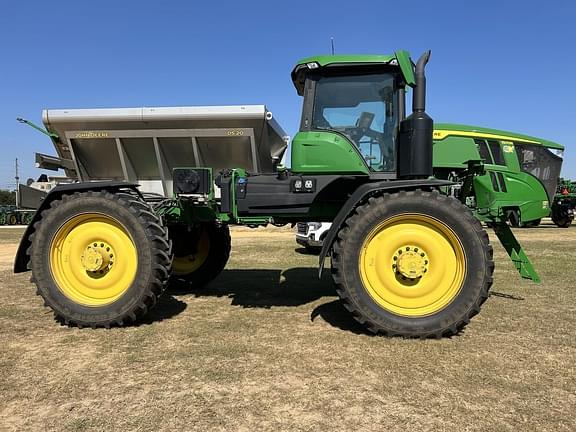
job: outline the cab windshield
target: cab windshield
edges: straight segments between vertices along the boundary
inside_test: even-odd
[[[399,117],[394,75],[389,73],[372,74],[347,76],[333,76],[321,77],[316,84],[312,129],[321,130],[331,130],[339,132],[347,136],[357,147],[372,171],[388,172],[396,170],[396,142]]]

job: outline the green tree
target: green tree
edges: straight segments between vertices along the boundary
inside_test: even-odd
[[[14,191],[2,190],[0,190],[0,205],[15,205],[16,201],[16,196]]]

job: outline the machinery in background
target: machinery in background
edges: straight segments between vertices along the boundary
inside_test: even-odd
[[[569,226],[574,216],[574,208],[576,201],[576,183],[566,181],[557,186],[563,159],[564,146],[551,141],[512,132],[465,125],[440,123],[434,125],[433,170],[435,177],[452,181],[453,185],[446,187],[446,193],[459,199],[466,197],[465,202],[478,219],[490,226],[504,219],[513,227],[533,227],[538,225],[542,218],[550,216],[558,226]],[[311,252],[322,246],[323,232],[330,227],[325,223],[312,222],[299,224],[296,239],[299,244],[310,245]],[[470,161],[482,161],[483,166],[472,167],[477,173],[472,182],[466,182],[469,177]]]
[[[297,243],[302,246],[310,253],[320,253],[324,240],[330,229],[332,224],[329,222],[300,222],[297,224],[296,241]]]
[[[31,221],[35,212],[34,210],[20,209],[15,206],[11,205],[9,206],[0,206],[0,225],[28,225]]]
[[[561,228],[566,228],[570,226],[573,220],[576,206],[576,182],[569,180],[560,179],[552,206],[551,216],[554,223]]]
[[[550,215],[563,160],[564,146],[548,140],[507,131],[455,124],[436,124],[434,134],[434,176],[452,180],[456,183],[449,190],[450,195],[460,196],[467,186],[465,180],[469,160],[483,160],[484,172],[474,178],[473,192],[467,199],[467,204],[481,221],[491,225],[503,217],[514,227],[526,227],[539,225],[541,219]]]

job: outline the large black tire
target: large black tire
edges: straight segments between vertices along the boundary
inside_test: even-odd
[[[201,289],[218,276],[224,269],[230,256],[231,240],[229,229],[227,225],[219,225],[213,222],[200,225],[194,228],[182,225],[169,226],[169,234],[174,246],[174,256],[172,281],[176,282],[172,286],[177,289],[185,290],[190,289]],[[198,258],[202,242],[205,254],[197,264],[187,268],[186,262],[192,263]],[[205,235],[203,242],[199,239]]]
[[[32,281],[37,285],[37,292],[54,312],[56,319],[65,325],[84,327],[106,327],[126,325],[135,322],[146,314],[153,307],[164,290],[170,275],[172,253],[167,231],[160,218],[155,215],[149,205],[134,195],[127,193],[111,193],[104,191],[89,191],[65,196],[51,202],[50,207],[42,212],[40,220],[34,224],[34,231],[31,237],[31,246],[28,251],[32,273]],[[74,243],[77,234],[66,234],[68,229],[73,230],[89,222],[91,217],[104,221],[101,230],[87,228],[86,232],[102,237],[106,236],[106,221],[110,221],[110,228],[119,227],[131,240],[125,254],[117,253],[113,263],[117,270],[113,274],[111,263],[99,280],[105,282],[107,277],[123,275],[124,264],[132,257],[130,263],[134,276],[127,279],[118,297],[105,304],[92,303],[89,299],[80,301],[69,293],[73,290],[84,293],[88,288],[81,284],[67,284],[57,280],[54,269],[66,262],[70,262],[70,268],[80,269],[80,276],[97,278],[98,271],[81,268],[76,264],[86,265],[83,252],[81,262],[75,253],[65,258],[58,255],[59,238]],[[111,287],[119,285],[112,282]],[[113,238],[111,244],[114,251]]]
[[[518,210],[509,210],[508,213],[508,220],[509,222],[511,227],[517,228],[521,226],[520,218],[520,214]]]
[[[332,259],[332,272],[337,291],[345,307],[353,314],[354,318],[373,333],[393,336],[416,337],[420,338],[449,336],[458,333],[480,309],[489,294],[494,266],[492,249],[487,234],[468,208],[455,199],[442,195],[436,191],[428,192],[418,190],[401,192],[374,197],[357,207],[344,223],[333,246]],[[439,227],[449,233],[462,252],[462,269],[455,293],[449,297],[449,302],[433,313],[418,315],[401,314],[388,309],[378,302],[365,283],[366,273],[361,260],[368,249],[367,245],[381,226],[403,226],[403,220],[419,218]],[[392,272],[390,284],[401,290],[416,287],[435,271],[433,258],[431,254],[429,272],[425,268],[417,279],[407,279],[392,269],[398,257],[394,255],[388,263],[384,261],[370,264],[378,274],[381,269]],[[419,238],[408,231],[402,231],[397,238],[406,244],[418,244]],[[376,251],[389,241],[386,237],[383,243],[376,243]],[[424,251],[412,248],[419,255]],[[442,284],[432,284],[442,289]],[[442,266],[440,257],[437,266]],[[423,261],[427,266],[429,261]]]
[[[563,214],[556,217],[553,216],[552,219],[553,223],[557,225],[558,227],[563,228],[567,228],[571,226],[573,218],[570,218],[567,214]]]

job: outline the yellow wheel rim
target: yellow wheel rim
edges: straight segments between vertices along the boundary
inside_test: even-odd
[[[463,247],[455,233],[444,223],[430,216],[421,214],[405,214],[393,217],[381,223],[370,232],[363,244],[359,261],[360,273],[363,284],[374,301],[384,309],[401,316],[420,317],[434,314],[450,304],[460,291],[466,275],[466,261]]]
[[[50,246],[50,266],[53,277],[62,293],[72,301],[87,306],[103,306],[118,300],[130,287],[136,276],[138,264],[137,250],[134,242],[124,226],[111,217],[96,213],[87,213],[73,217],[59,228]]]
[[[196,271],[204,264],[208,257],[210,248],[210,236],[206,229],[203,229],[198,242],[196,253],[184,256],[174,256],[172,264],[172,270],[175,275],[185,275],[190,274]]]

